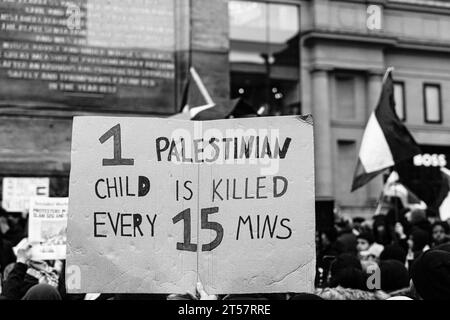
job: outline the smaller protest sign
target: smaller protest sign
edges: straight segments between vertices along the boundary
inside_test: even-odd
[[[6,211],[13,212],[20,212],[27,211],[29,208],[31,198],[36,197],[49,197],[49,186],[50,182],[49,178],[3,178],[2,199],[2,206]]]
[[[54,260],[65,259],[66,255],[66,234],[67,224],[68,198],[46,198],[38,197],[32,199],[30,204],[29,221],[29,242],[34,244],[32,250],[32,260]]]

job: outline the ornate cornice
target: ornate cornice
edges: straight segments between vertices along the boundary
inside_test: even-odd
[[[442,52],[450,52],[450,42],[442,42],[425,40],[406,39],[379,33],[373,33],[345,32],[334,30],[318,29],[314,29],[303,32],[301,35],[303,43],[307,46],[314,44],[320,41],[324,41],[331,40],[336,41],[357,42],[367,44],[379,45],[379,46],[421,51]]]

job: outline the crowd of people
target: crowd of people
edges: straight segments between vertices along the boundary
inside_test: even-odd
[[[189,300],[193,299],[254,300],[381,300],[391,299],[432,300],[450,299],[450,221],[441,221],[428,210],[394,207],[385,214],[375,215],[368,220],[360,217],[348,218],[336,215],[334,226],[317,231],[317,268],[314,293],[257,294],[251,295],[227,295],[221,296],[209,295],[199,282],[195,293],[165,295],[145,294],[89,294],[83,295],[67,294],[65,286],[65,261],[35,261],[31,259],[31,250],[34,244],[27,242],[27,219],[25,214],[7,212],[0,208],[0,249],[1,299],[10,300],[37,300],[148,299]]]
[[[316,292],[319,296],[328,299],[399,299],[450,300],[450,221],[440,221],[436,214],[429,209],[403,208],[399,202],[394,201],[391,209],[385,214],[375,215],[369,219],[358,217],[353,218],[337,217],[335,226],[325,229],[318,233]]]

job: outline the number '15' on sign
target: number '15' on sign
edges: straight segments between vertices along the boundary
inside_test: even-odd
[[[223,226],[219,223],[215,222],[211,222],[208,220],[208,216],[218,212],[218,207],[213,207],[211,208],[205,208],[201,210],[201,228],[203,229],[216,231],[217,234],[215,239],[210,243],[202,245],[202,251],[211,251],[218,247],[222,241],[224,233]],[[189,208],[176,215],[172,220],[174,224],[175,224],[182,220],[184,221],[184,237],[182,243],[177,243],[177,250],[186,251],[197,252],[197,244],[191,243],[191,209]]]

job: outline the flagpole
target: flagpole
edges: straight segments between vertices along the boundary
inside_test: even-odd
[[[190,67],[190,72],[200,91],[206,101],[208,105],[213,105],[214,103],[202,80],[201,79],[194,67]]]
[[[192,119],[199,113],[208,109],[212,108],[216,106],[204,84],[199,75],[194,67],[190,67],[190,73],[200,92],[207,104],[206,105],[198,106],[191,108],[191,106],[188,106],[187,111],[190,115],[191,119]]]
[[[399,222],[399,216],[398,207],[396,202],[398,201],[399,197],[397,195],[397,187],[396,189],[394,184],[394,197],[395,201],[394,203],[395,209],[394,207],[395,212],[394,210],[395,216],[395,223]]]
[[[381,209],[382,207],[383,201],[382,201],[384,197],[384,191],[388,182],[387,179],[386,180],[383,184],[383,187],[380,193],[380,195],[378,199],[378,204],[376,210],[374,214],[375,216],[380,214]],[[386,173],[386,170],[384,170],[383,175],[387,174]]]
[[[393,182],[394,188],[394,197],[395,201],[393,201],[394,207],[395,223],[399,222],[399,215],[397,203],[396,204],[397,199],[400,199],[397,193],[397,190],[396,185],[397,185],[399,180],[397,180]],[[391,166],[390,171],[390,175],[395,171],[393,166],[392,168]]]
[[[380,194],[380,195],[377,202],[378,202],[374,215],[375,216],[379,215],[381,210],[383,197],[384,196],[384,192],[383,190]]]
[[[386,81],[389,74],[390,73],[394,71],[395,69],[395,68],[391,66],[389,67],[388,67],[384,75],[382,83],[384,84]]]

